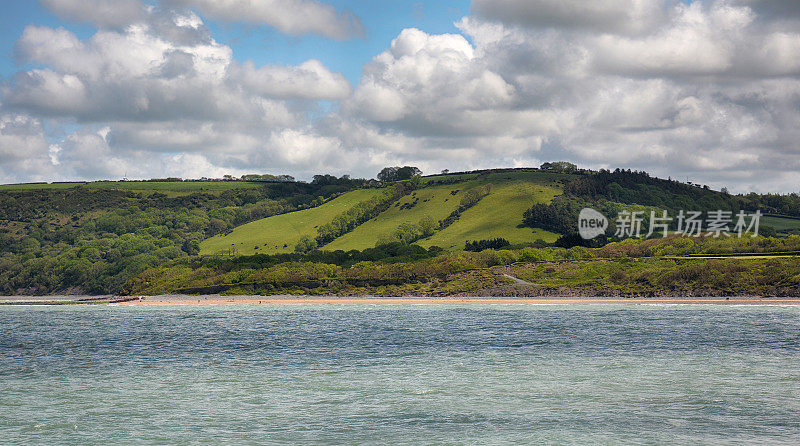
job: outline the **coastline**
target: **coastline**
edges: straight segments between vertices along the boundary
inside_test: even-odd
[[[516,305],[598,305],[621,304],[629,305],[654,304],[704,304],[727,305],[800,305],[800,298],[791,299],[779,298],[668,298],[571,297],[550,297],[538,298],[516,297],[417,297],[413,296],[397,297],[382,297],[374,296],[352,297],[322,296],[293,296],[289,295],[271,296],[229,296],[209,295],[207,296],[145,296],[135,300],[119,303],[119,305],[272,305]]]
[[[0,296],[0,305],[99,305],[152,306],[196,305],[398,305],[755,305],[800,306],[800,297],[787,298],[742,296],[728,297],[610,297],[596,296],[501,297],[494,296],[422,297],[413,296],[393,297],[365,296],[341,296],[283,295],[264,296],[242,295],[235,296],[209,295],[165,295],[161,296],[69,296]]]

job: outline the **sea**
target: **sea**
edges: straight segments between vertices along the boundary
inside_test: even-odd
[[[338,444],[800,444],[800,308],[787,306],[639,305],[467,305],[463,306],[389,305],[71,306],[0,306],[0,444]]]

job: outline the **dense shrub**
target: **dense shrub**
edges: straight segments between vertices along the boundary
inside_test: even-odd
[[[497,250],[510,245],[509,241],[503,238],[495,238],[493,239],[484,240],[476,241],[466,241],[464,250],[466,251],[479,252],[488,249],[493,249]]]

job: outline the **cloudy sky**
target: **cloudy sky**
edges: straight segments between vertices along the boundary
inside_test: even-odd
[[[587,168],[624,167],[740,191],[800,191],[800,0],[475,0],[471,1],[338,0],[6,0],[0,18],[0,182],[238,175],[249,173],[290,174],[305,180],[317,172],[372,177],[385,165],[414,164],[426,171],[537,165],[544,161],[569,160]]]

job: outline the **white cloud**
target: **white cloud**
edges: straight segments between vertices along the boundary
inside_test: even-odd
[[[348,11],[338,11],[331,5],[314,0],[163,0],[154,5],[137,0],[41,0],[42,4],[57,15],[69,20],[92,23],[101,28],[123,29],[132,24],[148,23],[155,27],[164,27],[164,34],[169,34],[170,21],[174,20],[179,28],[193,28],[200,31],[205,31],[201,20],[192,12],[176,18],[169,17],[175,11],[187,11],[196,10],[210,18],[231,22],[271,26],[284,33],[294,35],[315,34],[339,40],[364,36],[364,28],[359,18]]]
[[[789,0],[624,1],[520,0],[474,1],[471,15],[456,23],[462,34],[431,34],[419,29],[404,29],[384,51],[365,64],[361,80],[354,90],[344,77],[313,59],[295,66],[261,66],[236,60],[231,48],[214,40],[200,17],[190,10],[228,21],[270,24],[292,34],[315,33],[338,38],[350,37],[356,27],[330,25],[345,16],[323,3],[303,2],[292,18],[273,8],[290,3],[267,2],[176,0],[163,7],[146,8],[147,16],[116,21],[70,12],[75,18],[96,22],[101,29],[87,40],[63,29],[28,26],[14,48],[19,61],[33,66],[2,85],[2,127],[0,131],[0,178],[7,180],[65,177],[107,177],[198,176],[255,171],[288,173],[303,178],[322,172],[373,176],[382,166],[412,163],[427,171],[530,165],[553,159],[567,159],[591,167],[628,167],[738,190],[796,190],[800,165],[800,6]],[[49,6],[75,9],[79,3],[51,0]],[[296,21],[298,11],[308,11],[306,20]]]
[[[248,62],[240,66],[233,65],[229,74],[232,82],[239,84],[249,91],[268,97],[281,98],[327,99],[332,100],[345,98],[351,94],[351,84],[339,73],[332,73],[321,62],[311,59],[295,67],[271,66],[256,68],[252,62]]]
[[[44,126],[40,120],[22,114],[1,114],[0,119],[0,180],[7,182],[15,181],[19,182],[38,181],[48,177],[52,171],[53,164],[49,157],[50,147],[44,133]]]
[[[83,22],[90,22],[105,27],[122,28],[132,23],[142,20],[146,17],[146,8],[140,0],[115,0],[111,2],[104,0],[40,0],[43,5],[55,13],[62,17]]]
[[[798,15],[779,17],[764,14],[765,3],[716,1],[691,3],[635,0],[628,2],[584,2],[537,0],[473,1],[473,14],[457,24],[470,40],[451,35],[429,35],[417,30],[404,30],[387,50],[365,66],[364,77],[343,110],[355,124],[342,131],[345,143],[376,151],[383,150],[401,162],[420,160],[435,169],[473,164],[484,167],[563,157],[593,167],[618,166],[645,169],[664,176],[685,176],[719,186],[734,186],[732,178],[740,177],[743,184],[776,186],[782,178],[781,191],[796,188],[800,155],[795,142],[800,135],[800,83],[798,79]]]
[[[166,39],[150,26],[142,24],[129,26],[125,31],[100,31],[84,42],[67,30],[33,26],[27,27],[16,45],[17,56],[22,60],[42,64],[48,68],[20,72],[4,90],[5,104],[40,115],[75,118],[85,122],[108,121],[143,121],[166,122],[176,119],[206,121],[241,119],[257,122],[261,125],[290,125],[295,119],[290,116],[294,113],[281,100],[329,100],[347,97],[351,89],[349,82],[340,74],[331,72],[320,61],[310,60],[297,66],[272,66],[256,67],[251,63],[240,64],[234,59],[230,48],[211,39],[200,39],[183,45]],[[195,26],[191,21],[185,26]]]
[[[166,18],[163,11],[150,11],[171,24],[163,27],[153,17],[120,30],[102,29],[85,41],[63,28],[28,26],[15,46],[17,59],[43,67],[20,72],[2,86],[3,110],[14,110],[16,118],[26,120],[25,142],[36,143],[43,162],[32,166],[29,175],[82,178],[146,177],[175,174],[164,170],[178,166],[174,160],[192,161],[179,171],[205,176],[225,169],[235,172],[250,169],[306,168],[305,164],[323,167],[337,164],[321,154],[341,149],[338,140],[316,134],[307,127],[311,113],[319,113],[317,101],[342,99],[350,95],[352,87],[341,74],[329,71],[320,61],[310,60],[295,66],[256,66],[251,61],[241,64],[233,58],[232,49],[202,34],[183,34],[180,29],[199,30],[205,26],[195,14],[175,13]],[[70,129],[60,141],[49,141],[44,136],[39,118],[46,118],[57,128]],[[21,160],[28,156],[14,148],[23,146],[9,135],[2,141],[8,156],[19,153]],[[7,156],[0,163],[11,164]],[[4,172],[6,178],[20,178]],[[16,124],[7,124],[7,133]],[[310,155],[316,150],[321,151],[319,156]],[[59,173],[53,174],[55,164]]]
[[[462,35],[430,35],[416,29],[406,29],[393,41],[389,50],[375,57],[364,69],[364,75],[351,101],[345,102],[345,109],[355,115],[415,134],[480,134],[494,130],[494,126],[501,125],[503,130],[514,131],[515,121],[528,118],[511,110],[515,100],[515,88],[475,57],[474,49]]]
[[[310,34],[316,34],[339,40],[362,36],[364,32],[363,26],[358,18],[349,12],[340,12],[328,4],[313,0],[262,0],[258,1],[244,0],[167,0],[168,4],[183,6],[197,9],[209,17],[226,21],[269,25],[285,33],[295,35]]]

